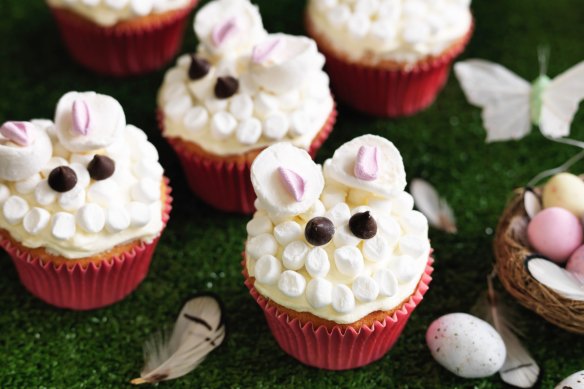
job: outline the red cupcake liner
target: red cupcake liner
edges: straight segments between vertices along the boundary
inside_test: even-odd
[[[462,53],[472,34],[472,27],[461,42],[441,56],[407,70],[391,70],[366,66],[355,63],[347,62],[331,53],[321,50],[326,58],[325,68],[330,77],[332,89],[339,99],[355,109],[368,114],[379,116],[394,117],[409,116],[430,106],[435,100],[438,94],[447,82],[451,64],[458,55]]]
[[[322,369],[333,370],[344,370],[356,368],[369,364],[383,357],[392,347],[398,339],[410,316],[429,288],[434,260],[430,255],[423,275],[416,290],[410,297],[391,317],[387,317],[383,322],[376,321],[372,327],[364,326],[357,330],[351,327],[344,329],[340,327],[335,327],[328,329],[324,326],[314,327],[311,322],[303,323],[296,319],[292,319],[285,313],[279,312],[276,307],[269,305],[267,300],[256,290],[248,277],[245,265],[245,259],[242,263],[244,267],[245,284],[254,298],[263,311],[270,329],[279,346],[288,354],[304,364]]]
[[[219,161],[192,152],[185,147],[184,141],[177,138],[168,137],[167,140],[174,149],[179,158],[191,190],[204,201],[216,208],[228,212],[234,212],[249,214],[255,212],[254,202],[256,197],[250,178],[252,162],[248,161],[236,163]],[[335,105],[324,126],[313,140],[308,151],[313,159],[317,152],[328,137],[335,123],[337,114]],[[157,114],[160,129],[164,132],[164,124],[163,113],[159,110]]]
[[[189,6],[162,17],[158,21],[124,29],[114,27],[102,27],[75,14],[70,11],[51,6],[51,10],[58,25],[61,35],[70,54],[76,61],[85,67],[97,73],[114,76],[125,76],[142,74],[159,69],[174,57],[182,43],[183,35],[186,23],[191,10],[195,7],[197,0],[192,0]]]
[[[148,272],[152,257],[160,237],[160,235],[150,243],[141,243],[129,251],[109,260],[103,260],[97,264],[92,262],[85,267],[77,263],[71,266],[67,264],[44,263],[38,258],[33,256],[28,252],[15,247],[9,239],[0,239],[0,247],[7,251],[14,263],[22,283],[29,292],[47,303],[57,307],[75,310],[89,310],[108,306],[123,299],[135,289],[142,281]],[[165,178],[167,192],[162,214],[163,230],[168,220],[172,204],[171,189],[168,185],[168,179]]]

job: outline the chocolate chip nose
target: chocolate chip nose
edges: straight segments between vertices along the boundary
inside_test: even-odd
[[[308,222],[305,228],[305,237],[308,242],[314,246],[321,246],[327,244],[333,237],[335,230],[333,222],[327,218],[323,217],[315,217]]]

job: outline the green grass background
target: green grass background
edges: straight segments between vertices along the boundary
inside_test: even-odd
[[[345,372],[331,372],[305,367],[281,351],[274,341],[259,310],[243,284],[239,263],[248,217],[219,213],[192,196],[187,188],[177,159],[157,131],[154,115],[156,93],[164,71],[143,77],[118,80],[93,75],[73,63],[65,52],[50,14],[42,0],[0,0],[3,20],[0,24],[0,120],[52,117],[57,100],[68,90],[93,90],[115,96],[124,106],[128,122],[143,128],[160,151],[161,161],[173,184],[175,201],[171,220],[161,240],[149,274],[139,288],[120,304],[92,312],[74,312],[52,308],[28,294],[18,281],[17,274],[6,253],[0,254],[0,387],[124,388],[142,367],[142,342],[158,329],[173,322],[183,300],[196,291],[213,291],[221,296],[227,308],[229,337],[221,348],[215,351],[196,371],[176,381],[160,384],[160,387],[209,388],[296,387],[504,388],[498,376],[477,380],[463,380],[447,372],[432,360],[424,341],[425,330],[432,320],[446,313],[469,310],[486,287],[485,277],[491,268],[493,230],[512,189],[523,184],[540,171],[560,164],[576,152],[573,148],[548,142],[536,131],[522,141],[485,145],[479,110],[467,104],[456,80],[452,77],[434,105],[414,117],[392,120],[367,117],[340,105],[337,126],[318,154],[318,162],[330,157],[335,149],[355,136],[366,133],[381,134],[394,142],[403,154],[409,179],[421,177],[431,181],[452,205],[458,218],[459,235],[430,231],[436,257],[434,278],[429,293],[414,314],[396,346],[381,360],[363,368]],[[463,57],[478,57],[498,62],[530,81],[538,75],[536,46],[547,43],[551,48],[549,75],[553,77],[584,58],[582,31],[584,13],[581,0],[483,0],[472,3],[477,29]],[[542,388],[551,388],[565,376],[584,368],[582,337],[561,331],[529,311],[519,307],[518,325],[527,336],[525,342],[542,368]],[[303,0],[257,0],[268,31],[302,34]],[[579,112],[572,125],[572,137],[584,138],[584,112]],[[191,28],[186,29],[183,52],[192,52],[197,45]]]

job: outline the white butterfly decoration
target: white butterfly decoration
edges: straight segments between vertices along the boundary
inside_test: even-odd
[[[539,77],[531,84],[502,66],[485,60],[473,59],[456,63],[453,69],[469,102],[474,105],[483,108],[482,117],[487,133],[487,142],[520,139],[530,132],[532,123],[540,128],[543,135],[550,138],[560,138],[569,135],[571,123],[581,101],[584,97],[584,60],[553,79],[545,75],[545,54],[539,54],[541,72]]]

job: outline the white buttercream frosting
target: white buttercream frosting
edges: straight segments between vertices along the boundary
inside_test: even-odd
[[[247,0],[215,0],[203,7],[196,15],[194,28],[200,42],[196,55],[198,59],[208,61],[210,67],[206,76],[196,79],[189,78],[191,56],[184,55],[178,59],[176,65],[167,72],[158,96],[158,105],[164,116],[164,130],[167,137],[178,137],[197,144],[210,153],[223,156],[241,154],[251,150],[263,148],[279,141],[287,141],[306,150],[326,123],[333,109],[333,101],[330,93],[328,76],[323,72],[324,58],[318,51],[315,42],[309,38],[282,34],[266,34],[258,10]],[[239,83],[236,93],[226,98],[218,98],[215,89],[219,77],[234,77]]]
[[[85,258],[108,250],[118,245],[140,239],[148,243],[158,236],[163,226],[161,197],[163,170],[158,161],[158,154],[142,130],[126,124],[123,111],[115,99],[92,92],[81,93],[71,92],[62,97],[57,106],[54,123],[48,120],[34,120],[28,123],[34,136],[31,145],[22,146],[0,140],[0,228],[8,231],[13,239],[30,248],[42,247],[51,253],[69,259]],[[64,166],[74,172],[76,179],[73,186],[64,191],[58,191],[51,186],[49,178],[53,169]],[[110,158],[116,164],[113,174],[105,179],[89,172],[91,163],[96,155]],[[80,123],[90,125],[84,127],[85,136],[71,129],[74,117],[72,106],[80,98],[87,103],[90,119],[88,123],[83,113]]]
[[[319,317],[341,324],[352,323],[375,311],[395,309],[414,292],[425,269],[430,251],[427,220],[418,212],[412,210],[411,196],[405,192],[405,174],[401,156],[392,143],[381,137],[366,135],[354,139],[337,150],[332,158],[326,161],[324,170],[313,162],[306,153],[285,143],[273,145],[260,153],[252,167],[252,182],[258,195],[257,210],[247,227],[246,262],[249,275],[255,277],[255,288],[265,297],[283,306],[301,312],[309,312]],[[380,162],[377,178],[373,180],[359,179],[352,174],[359,150],[362,146],[375,147]],[[313,246],[304,235],[308,221],[317,216],[324,216],[334,224],[335,231],[331,240],[322,246]],[[289,168],[295,167],[305,183],[305,197],[300,202],[289,194],[284,184],[278,178],[278,169],[283,166]],[[371,239],[362,239],[354,235],[349,225],[350,218],[357,213],[370,211],[377,225],[377,233]],[[339,170],[326,169],[332,164],[339,166]]]
[[[191,4],[191,0],[47,0],[47,3],[51,6],[70,10],[79,14],[101,26],[112,26],[121,21],[130,20],[152,14],[157,14],[184,8]]]
[[[470,10],[470,0],[310,0],[308,7],[309,20],[316,33],[325,37],[336,50],[351,59],[357,61],[365,59],[375,62],[390,60],[402,63],[414,63],[428,56],[441,54],[469,31],[472,21]]]

